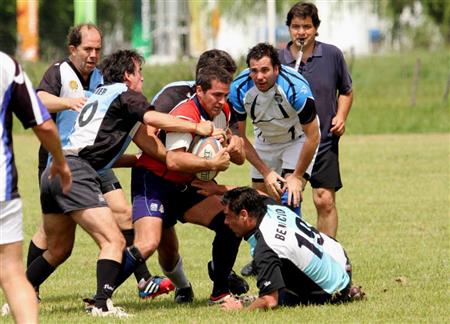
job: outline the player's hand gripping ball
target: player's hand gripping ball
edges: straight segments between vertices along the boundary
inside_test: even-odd
[[[211,159],[215,157],[222,147],[220,141],[215,138],[216,137],[196,137],[193,144],[191,153],[199,157],[207,159]],[[201,171],[196,174],[196,177],[200,180],[204,181],[208,181],[213,179],[217,176],[218,172],[216,171]]]

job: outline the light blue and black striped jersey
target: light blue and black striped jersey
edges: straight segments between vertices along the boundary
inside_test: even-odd
[[[44,91],[61,98],[70,98],[89,97],[103,82],[103,78],[99,69],[95,68],[89,75],[88,79],[84,80],[80,73],[68,58],[61,61],[55,62],[45,73],[36,91]],[[78,116],[78,112],[70,109],[66,109],[53,114],[54,119],[60,135],[62,146],[68,144],[68,137],[73,127]],[[43,155],[45,152],[41,150],[39,155]],[[44,156],[40,157],[40,160],[44,160]]]
[[[238,120],[244,120],[248,115],[251,118],[254,126],[255,137],[269,143],[284,143],[301,136],[303,132],[299,115],[304,108],[308,98],[314,100],[308,83],[298,72],[291,68],[283,65],[279,68],[279,73],[274,86],[265,92],[258,90],[250,76],[250,68],[245,70],[231,83],[229,99],[235,111],[238,115]]]
[[[12,133],[12,113],[14,112],[25,128],[33,127],[41,124],[51,118],[47,110],[38,98],[27,76],[18,63],[13,59],[0,51],[0,201],[7,201],[19,197],[17,186],[17,172],[14,160]]]
[[[150,105],[144,95],[128,88],[125,83],[114,83],[100,87],[91,95],[82,109],[69,136],[69,140],[67,144],[63,146],[63,150],[66,155],[76,155],[84,159],[96,170],[100,170],[110,168],[118,157],[124,152],[139,127],[145,113],[150,109]]]
[[[310,292],[304,290],[312,289],[317,292],[325,292],[329,294],[343,290],[350,283],[350,277],[346,268],[348,262],[345,252],[340,243],[320,232],[287,207],[277,204],[270,199],[266,199],[267,211],[257,230],[246,239],[251,247],[258,274],[258,286],[261,295],[267,294],[284,287],[300,296]]]

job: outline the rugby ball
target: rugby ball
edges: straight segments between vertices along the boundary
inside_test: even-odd
[[[220,141],[213,137],[197,137],[194,141],[191,153],[199,157],[207,159],[212,159],[219,151],[222,147]],[[208,181],[214,179],[218,172],[216,171],[202,171],[197,173],[196,172],[196,177],[200,180],[204,181]]]

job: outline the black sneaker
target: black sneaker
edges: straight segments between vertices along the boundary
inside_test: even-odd
[[[189,283],[189,287],[181,288],[176,288],[175,291],[175,295],[174,302],[180,304],[189,303],[193,302],[194,296],[194,295],[191,283],[190,285]]]
[[[228,278],[228,287],[230,291],[233,295],[239,295],[244,294],[249,291],[249,286],[245,279],[239,276],[232,270],[229,275]],[[208,273],[211,280],[214,281],[214,269],[212,261],[208,261]]]
[[[254,265],[253,260],[252,260],[241,269],[241,275],[245,277],[252,276],[256,276],[257,274],[256,269]]]
[[[228,284],[230,291],[233,295],[239,295],[247,293],[249,290],[249,285],[244,278],[243,278],[239,276],[232,270],[229,276],[228,277]]]

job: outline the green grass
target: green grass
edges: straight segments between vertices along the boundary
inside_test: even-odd
[[[421,51],[406,53],[360,58],[354,62],[352,74],[354,90],[354,103],[348,120],[347,127],[349,134],[413,133],[434,132],[449,132],[450,97],[444,102],[444,94],[450,73],[450,52],[447,50],[435,53]],[[421,66],[418,79],[415,106],[410,105],[413,89],[414,69],[418,58]]]
[[[341,163],[344,187],[338,194],[339,224],[338,239],[343,243],[353,264],[355,281],[363,286],[368,296],[368,301],[339,306],[301,307],[254,313],[224,313],[219,308],[205,306],[211,287],[205,266],[210,257],[211,232],[195,225],[177,225],[185,269],[193,284],[196,296],[195,304],[179,307],[172,302],[173,294],[165,295],[152,301],[140,301],[137,297],[134,278],[125,283],[114,296],[115,304],[125,307],[134,316],[130,323],[206,323],[210,322],[237,323],[296,323],[301,322],[376,323],[448,322],[449,267],[448,262],[449,240],[449,134],[442,134],[384,135],[345,136],[341,142]],[[107,323],[120,321],[108,319],[93,319],[83,313],[81,298],[92,295],[95,289],[95,262],[98,251],[93,242],[82,230],[78,230],[76,242],[72,257],[55,272],[41,288],[42,301],[40,311],[42,323],[79,323],[90,322]],[[24,221],[26,245],[40,220],[40,212],[36,179],[37,141],[30,135],[18,135],[14,138],[20,177],[19,187],[24,201]],[[244,185],[249,183],[248,164],[221,174],[218,179],[231,184]],[[311,223],[315,224],[315,213],[309,187],[305,193],[303,208],[304,215]],[[249,259],[248,246],[244,241],[235,267],[238,271]],[[129,171],[120,169],[119,175],[126,190],[129,194]],[[154,273],[161,273],[154,257],[147,262]],[[255,281],[251,279],[251,292],[256,294]],[[396,278],[404,278],[404,283],[397,282]],[[11,323],[11,317],[0,322]]]

